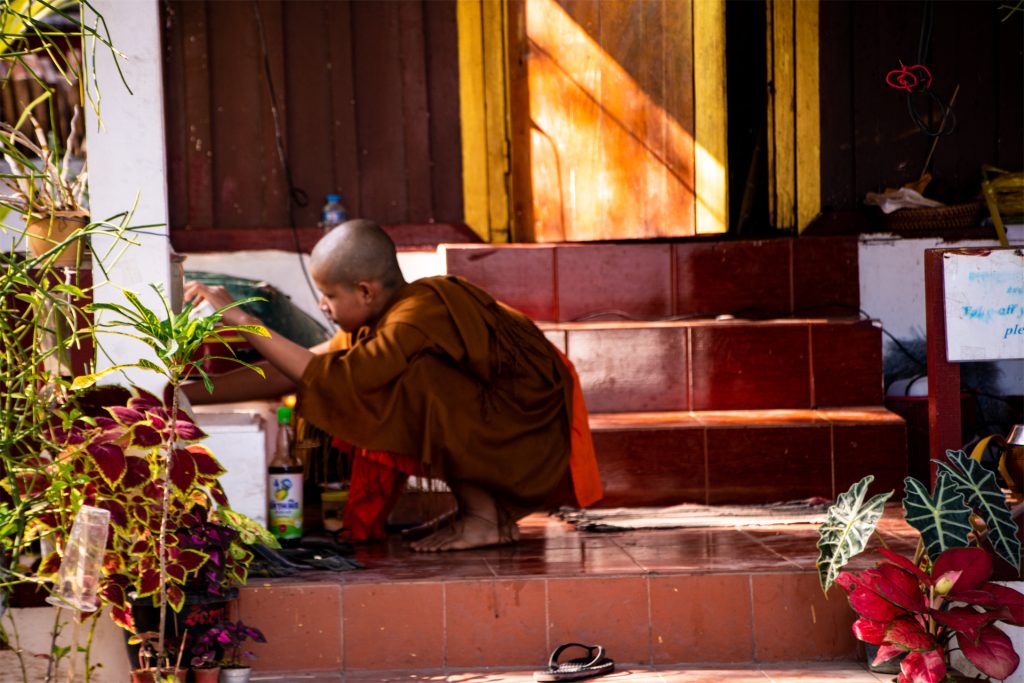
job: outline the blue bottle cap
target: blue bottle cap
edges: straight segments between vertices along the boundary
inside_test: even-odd
[[[338,194],[330,194],[326,195],[326,201],[329,202],[340,202],[341,198],[342,197]]]

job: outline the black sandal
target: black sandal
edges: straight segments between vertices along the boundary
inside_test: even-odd
[[[597,645],[590,646],[578,643],[568,643],[559,646],[550,656],[547,669],[535,672],[533,676],[534,680],[540,682],[565,681],[576,680],[604,675],[614,671],[614,661],[604,656],[603,646]],[[572,647],[582,648],[588,652],[588,657],[575,658],[559,663],[558,659],[567,649]]]

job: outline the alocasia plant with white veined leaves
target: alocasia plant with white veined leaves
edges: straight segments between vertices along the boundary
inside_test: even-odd
[[[859,617],[852,627],[857,638],[879,648],[874,664],[903,655],[898,683],[939,683],[947,674],[953,637],[962,654],[983,674],[1002,681],[1019,666],[1019,657],[1008,635],[994,624],[1024,626],[1024,595],[1014,589],[992,582],[993,552],[1020,571],[1021,546],[1011,512],[993,474],[961,451],[947,451],[947,461],[939,463],[935,486],[932,492],[915,478],[906,478],[904,504],[906,521],[920,533],[919,545],[912,559],[882,548],[883,559],[875,568],[856,572],[841,571],[848,561],[867,547],[892,492],[879,494],[865,500],[867,488],[874,477],[867,476],[837,498],[820,530],[818,568],[823,591],[836,582],[848,593],[850,604]]]

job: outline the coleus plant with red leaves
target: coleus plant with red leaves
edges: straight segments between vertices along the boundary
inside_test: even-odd
[[[186,589],[219,594],[229,585],[244,584],[252,554],[240,540],[240,533],[227,523],[220,510],[229,504],[218,479],[225,472],[211,451],[199,442],[206,436],[182,409],[174,420],[162,399],[139,389],[123,406],[106,406],[108,415],[78,419],[67,428],[56,428],[53,442],[65,445],[53,460],[31,473],[29,480],[40,498],[49,502],[51,510],[32,521],[28,535],[51,538],[59,549],[69,527],[59,510],[89,505],[109,510],[111,517],[109,539],[99,591],[102,602],[110,606],[114,622],[134,632],[131,600],[158,596],[163,586],[168,604],[177,611],[183,606]],[[37,573],[45,578],[57,573],[62,558],[56,549],[44,558]],[[164,535],[164,582],[161,575],[160,546],[162,525],[169,532]],[[163,508],[165,490],[168,494],[166,517]],[[165,455],[166,445],[173,442],[176,446]]]
[[[106,413],[90,417],[75,412],[54,429],[55,455],[27,460],[2,483],[9,489],[17,489],[38,511],[27,535],[50,539],[57,549],[45,558],[37,573],[44,579],[57,571],[72,519],[83,504],[110,510],[112,522],[99,590],[100,602],[110,606],[114,622],[134,632],[130,600],[151,597],[160,614],[159,650],[163,652],[166,614],[165,605],[181,610],[187,586],[214,592],[231,583],[244,583],[251,554],[243,545],[254,541],[275,543],[257,523],[230,510],[218,478],[225,472],[209,449],[198,442],[206,436],[179,406],[180,387],[189,376],[198,376],[212,392],[213,381],[204,371],[200,346],[240,331],[267,335],[261,326],[220,326],[223,309],[204,317],[193,316],[191,304],[175,315],[161,291],[154,286],[167,314],[161,319],[130,291],[123,292],[128,304],[92,303],[85,310],[105,317],[94,327],[137,339],[152,349],[153,355],[74,379],[70,389],[81,393],[106,374],[134,367],[161,374],[167,388],[163,399],[138,389],[129,399],[103,405]],[[263,375],[262,370],[236,359],[228,358]],[[217,527],[224,533],[208,533]],[[197,528],[207,533],[192,535]]]
[[[995,624],[1024,626],[1024,594],[991,581],[994,552],[1020,571],[1021,549],[1018,531],[994,474],[960,451],[948,451],[946,461],[939,462],[936,484],[932,493],[914,478],[906,478],[904,504],[907,522],[920,532],[919,546],[912,559],[882,548],[883,559],[875,568],[854,572],[841,571],[844,564],[867,547],[892,491],[865,500],[867,488],[873,478],[870,474],[837,498],[820,530],[818,569],[823,591],[836,582],[847,592],[850,604],[859,617],[852,627],[859,640],[879,647],[873,665],[901,656],[898,683],[939,683],[950,669],[950,653],[957,648],[983,675],[1003,681],[1019,667],[1019,658],[1008,635]]]

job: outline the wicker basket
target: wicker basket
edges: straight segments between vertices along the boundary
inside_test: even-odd
[[[966,203],[942,207],[899,210],[889,214],[882,214],[881,224],[884,228],[895,230],[931,230],[979,227],[985,214],[985,204],[982,200]]]

